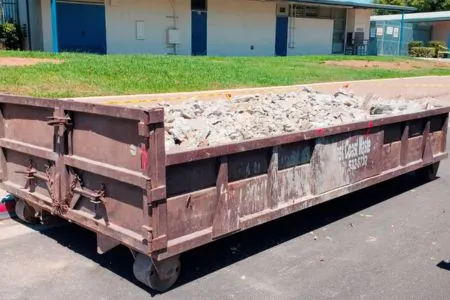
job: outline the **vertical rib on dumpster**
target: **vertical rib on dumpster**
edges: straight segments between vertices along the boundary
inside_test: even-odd
[[[1,181],[5,181],[7,178],[7,172],[6,168],[7,166],[5,154],[3,148],[0,148],[0,179]],[[0,108],[0,138],[4,138],[5,134],[5,130],[4,125],[5,127],[4,121],[3,110],[3,106],[5,105],[1,105]]]
[[[430,135],[431,121],[427,118],[425,128],[423,132],[422,145],[422,158],[424,163],[429,164],[427,163],[432,163],[433,157],[431,141]]]
[[[66,203],[59,203],[66,206],[67,201],[71,201],[73,199],[64,199],[68,193],[68,176],[66,168],[64,162],[64,156],[66,152],[65,146],[66,146],[65,134],[66,132],[66,128],[63,124],[59,124],[54,127],[54,150],[57,154],[56,167],[56,175],[54,179],[54,186],[56,187],[54,191],[53,190],[55,199],[51,199],[54,201],[53,206],[58,204],[54,202],[62,201],[66,202]],[[59,106],[55,107],[54,116],[55,120],[62,119],[65,117],[65,113],[63,109]],[[57,208],[64,210],[63,206]],[[65,213],[63,210],[58,213]]]
[[[222,156],[220,159],[220,164],[216,182],[217,196],[217,205],[214,214],[212,233],[213,239],[235,231],[239,229],[239,216],[237,198],[235,197],[230,197],[228,185],[228,160],[227,156]]]
[[[267,198],[268,204],[265,208],[271,209],[275,209],[278,204],[278,182],[277,178],[278,170],[278,157],[279,147],[274,147],[273,146],[268,168],[268,173],[267,194],[268,192]]]
[[[405,166],[408,162],[407,163],[408,147],[409,130],[409,126],[407,122],[403,127],[403,131],[401,139],[401,151],[400,162],[402,166]]]
[[[154,120],[161,120],[164,113],[163,109],[148,110],[148,120],[143,120],[145,128],[141,133],[145,138],[143,148],[146,152],[142,157],[142,165],[144,173],[150,177],[150,184],[147,185],[146,199],[148,203],[144,203],[144,213],[149,224],[147,230],[150,230],[149,253],[160,251],[167,248],[167,206],[166,183],[165,149],[164,128],[164,122],[154,122]],[[150,206],[150,212],[147,210]]]
[[[440,140],[442,141],[441,147],[441,151],[442,153],[446,152],[447,139],[448,125],[449,127],[448,121],[449,123],[449,116],[447,113],[445,116],[445,119],[442,130],[443,136],[444,137]]]

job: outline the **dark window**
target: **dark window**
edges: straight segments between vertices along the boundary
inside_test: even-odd
[[[191,10],[200,11],[206,11],[207,9],[207,0],[191,0]]]

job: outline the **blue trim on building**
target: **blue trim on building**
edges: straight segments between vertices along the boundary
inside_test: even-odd
[[[57,16],[57,4],[56,0],[49,0],[51,1],[50,10],[51,19],[52,35],[52,50],[54,53],[58,53],[59,51],[58,35]]]

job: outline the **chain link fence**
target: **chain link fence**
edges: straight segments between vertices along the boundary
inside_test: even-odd
[[[412,41],[422,41],[425,45],[431,40],[431,26],[426,24],[406,23],[403,24],[403,33],[402,42],[400,46],[400,39],[402,27],[400,21],[371,21],[369,47],[368,51],[370,55],[391,56],[404,56],[408,55],[408,44]]]

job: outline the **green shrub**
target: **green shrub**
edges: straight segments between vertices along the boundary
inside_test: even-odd
[[[16,26],[15,24],[10,23],[6,23],[4,24],[0,24],[0,43],[8,50],[17,50],[21,49],[21,44],[22,36],[20,28],[20,26]]]
[[[411,41],[410,43],[409,41],[408,48],[408,54],[411,55],[411,49],[414,47],[423,47],[423,42],[421,41]]]
[[[435,48],[435,55],[434,57],[442,56],[443,55],[439,55],[439,51],[448,51],[447,45],[443,42],[439,41],[431,41],[428,43],[428,47],[432,47]]]
[[[436,49],[432,47],[413,47],[412,46],[410,55],[414,57],[422,57],[431,58],[435,57]]]

